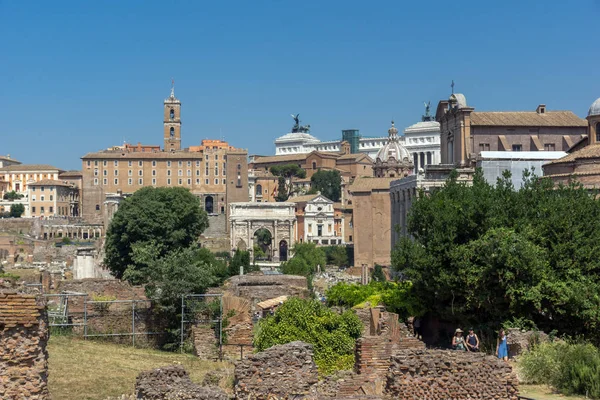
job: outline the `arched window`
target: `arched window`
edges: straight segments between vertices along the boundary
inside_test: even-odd
[[[312,163],[312,169],[315,170],[316,170],[317,166],[317,164],[314,160]]]
[[[256,195],[258,196],[262,196],[262,185],[258,184],[257,186],[256,184]]]
[[[174,114],[174,109],[170,109],[170,119],[173,120],[174,120],[175,112]]]
[[[170,130],[170,137],[174,137],[175,131],[174,132],[174,127],[171,127]]]
[[[599,121],[596,125],[596,142],[599,142],[600,144],[600,123]]]

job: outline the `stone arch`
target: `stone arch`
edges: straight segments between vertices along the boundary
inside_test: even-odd
[[[214,200],[212,196],[206,196],[205,199],[205,211],[209,214],[213,213],[214,209]]]

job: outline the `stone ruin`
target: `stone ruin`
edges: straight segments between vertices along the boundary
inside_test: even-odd
[[[172,365],[140,373],[136,380],[136,398],[146,400],[162,400],[166,399],[173,400],[229,400],[229,395],[219,388],[211,387],[204,387],[194,384],[191,380],[186,370],[179,365]]]
[[[47,360],[48,356],[46,348],[48,337],[48,323],[44,304],[37,299],[35,295],[27,295],[10,290],[0,291],[0,399],[18,399],[45,400],[50,398],[47,385],[48,373]]]

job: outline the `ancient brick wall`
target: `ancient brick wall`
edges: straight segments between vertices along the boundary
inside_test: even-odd
[[[518,395],[518,381],[510,366],[498,358],[480,353],[473,353],[443,350],[409,350],[400,352],[391,358],[391,363],[387,378],[385,393],[395,398],[406,399],[479,399],[516,400]]]
[[[166,399],[173,400],[229,400],[229,396],[223,390],[213,387],[202,387],[193,383],[184,368],[178,365],[168,366],[140,373],[136,379],[136,398],[146,400],[162,400]]]
[[[219,342],[213,325],[197,325],[192,327],[192,338],[194,347],[195,355],[202,359],[208,360],[217,359],[219,350],[218,348]]]
[[[313,359],[313,346],[302,342],[292,342],[287,344],[274,346],[262,352],[250,355],[242,361],[236,362],[235,371],[235,385],[234,389],[236,398],[243,399],[263,400],[270,399],[310,399],[315,398],[317,389],[318,375],[317,367]]]
[[[235,276],[229,279],[225,284],[225,291],[227,295],[242,297],[251,300],[254,304],[262,301],[281,296],[294,296],[303,298],[307,298],[309,294],[306,278],[301,276],[285,275],[255,275],[249,274],[241,276]]]
[[[44,305],[33,295],[20,294],[14,291],[0,292],[0,398],[10,400],[25,399],[36,400],[49,399],[47,383],[48,373],[46,344],[48,339],[48,324]]]

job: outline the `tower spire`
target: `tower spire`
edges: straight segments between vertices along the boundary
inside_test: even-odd
[[[172,77],[172,81],[170,97],[172,98],[176,97],[174,95],[174,80]]]

